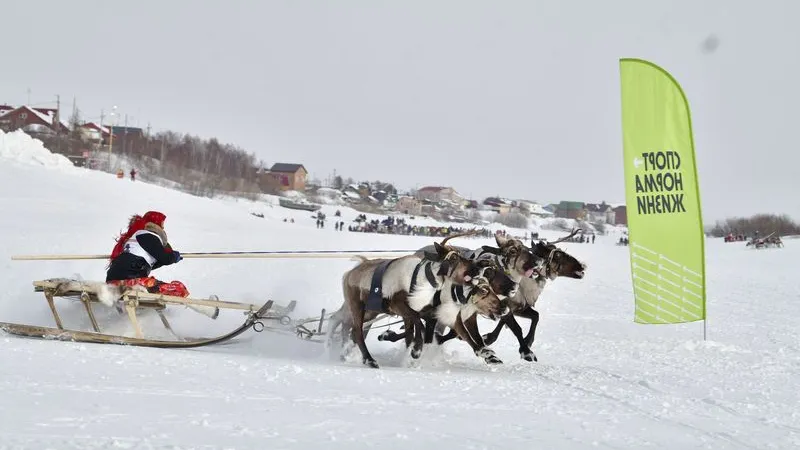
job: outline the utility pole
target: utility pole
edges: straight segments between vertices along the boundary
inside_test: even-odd
[[[55,128],[58,145],[59,153],[63,153],[62,142],[60,134],[61,123],[60,116],[60,95],[57,94],[57,106],[55,115],[53,119],[53,127]]]
[[[127,145],[127,139],[128,119],[128,115],[126,112],[125,119],[125,126],[123,134],[124,136],[122,151],[123,154],[125,154]]]
[[[60,128],[60,95],[56,94],[57,100],[57,104],[56,113],[54,119],[54,125],[56,129],[56,133],[59,134]]]
[[[109,164],[109,169],[111,172],[112,168],[112,160],[111,156],[112,152],[114,131],[113,124],[113,119],[111,119],[111,124],[109,127],[110,134],[109,137],[108,154]],[[116,106],[111,109],[114,111],[111,115],[116,117]]]
[[[77,103],[76,96],[73,96],[73,99],[72,114],[70,118],[70,122],[73,119],[77,119]],[[75,128],[76,128],[80,125],[77,120],[75,120],[75,124],[70,124]]]
[[[101,151],[102,149],[103,130],[104,126],[103,124],[104,118],[104,111],[105,110],[101,109],[100,122],[99,121],[100,135],[101,136],[99,148]],[[109,160],[109,171],[111,166],[110,165],[110,157]],[[94,147],[92,147],[93,149],[94,151]]]

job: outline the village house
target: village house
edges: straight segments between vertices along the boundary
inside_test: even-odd
[[[394,209],[399,212],[406,214],[413,215],[417,215],[421,214],[422,210],[422,203],[418,200],[412,197],[408,196],[400,196],[395,205]]]
[[[605,223],[609,225],[615,225],[616,223],[616,213],[613,208],[614,207],[609,207],[607,211],[606,212],[606,221]]]
[[[78,130],[82,141],[97,144],[101,144],[105,143],[110,135],[110,130],[109,128],[98,124],[94,122],[88,122],[79,126]]]
[[[587,215],[587,211],[583,202],[567,201],[562,201],[556,206],[555,217],[581,220],[585,220]]]
[[[532,216],[540,218],[549,218],[554,216],[554,213],[546,209],[542,205],[534,203],[531,207],[528,213]]]
[[[522,199],[524,200],[516,200],[512,202],[512,205],[514,205],[518,207],[520,211],[524,214],[530,214],[530,213],[533,208],[535,204],[535,202],[534,202]]]
[[[433,203],[448,202],[459,205],[463,205],[464,201],[464,197],[459,194],[453,187],[431,186],[426,186],[417,190],[417,199]]]
[[[596,223],[615,224],[615,215],[612,207],[603,201],[601,204],[586,203],[585,208],[587,212],[587,216],[586,220]]]
[[[502,215],[507,214],[514,211],[514,203],[509,200],[497,197],[488,197],[482,202],[485,208]]]
[[[133,141],[140,140],[145,138],[145,133],[143,129],[138,127],[118,126],[107,126],[106,128],[110,130],[110,133],[114,135],[114,140],[122,142],[126,140]]]
[[[259,173],[259,184],[264,191],[286,191],[291,190],[301,192],[305,191],[308,173],[302,164],[275,163],[268,171]]]
[[[67,122],[59,118],[58,110],[54,108],[32,108],[28,106],[22,106],[14,108],[4,104],[0,110],[0,129],[8,132],[21,129],[27,133],[34,134],[68,134],[70,130]]]
[[[342,194],[344,199],[349,202],[354,203],[360,202],[363,198],[359,186],[356,184],[352,184],[345,186],[342,190]]]
[[[615,219],[614,223],[618,225],[627,225],[627,209],[626,205],[620,205],[613,208]]]
[[[536,217],[543,218],[553,217],[553,212],[547,210],[540,204],[536,202],[527,200],[517,200],[511,203],[516,206],[519,210],[523,214]]]

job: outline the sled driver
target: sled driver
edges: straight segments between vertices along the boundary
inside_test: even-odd
[[[105,281],[110,284],[125,286],[143,286],[149,292],[184,297],[190,295],[187,289],[179,280],[166,283],[149,276],[152,270],[179,262],[182,258],[179,252],[172,249],[168,241],[164,226],[166,217],[163,213],[156,211],[149,211],[142,216],[135,215],[130,218],[127,230],[118,237],[115,246],[112,251]]]

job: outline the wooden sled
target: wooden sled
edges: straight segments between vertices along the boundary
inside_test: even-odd
[[[296,306],[295,300],[285,307],[276,305],[270,300],[260,307],[252,304],[223,301],[216,299],[200,299],[179,297],[150,293],[132,288],[112,288],[117,290],[112,292],[113,297],[118,298],[118,306],[126,312],[135,332],[135,337],[130,337],[102,334],[91,304],[100,302],[99,296],[105,289],[107,295],[108,285],[101,282],[90,282],[61,278],[33,282],[35,292],[44,292],[57,328],[0,322],[0,328],[8,333],[22,336],[95,343],[107,343],[168,348],[180,348],[195,347],[220,343],[232,339],[250,328],[261,332],[265,327],[263,320],[276,320],[283,324],[291,323],[289,316]],[[220,309],[232,309],[245,311],[247,318],[240,327],[225,335],[212,338],[194,338],[177,341],[153,340],[145,338],[137,317],[137,311],[143,309],[153,309],[159,316],[165,328],[176,335],[163,312],[167,305],[183,305],[199,311],[213,319],[217,317]],[[90,319],[94,332],[80,331],[65,329],[55,306],[55,297],[64,297],[76,299],[82,302]]]
[[[177,341],[157,340],[105,334],[93,332],[67,330],[55,328],[0,322],[0,329],[10,334],[27,337],[76,342],[125,345],[160,348],[191,348],[223,343],[238,336],[251,328],[261,331],[263,327],[257,328],[261,319],[265,319],[269,310],[273,305],[274,301],[270,300],[257,311],[248,313],[248,317],[242,325],[227,334],[211,338],[194,338]]]

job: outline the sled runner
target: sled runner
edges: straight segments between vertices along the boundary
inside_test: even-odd
[[[262,319],[267,319],[269,310],[274,304],[271,299],[257,311],[248,313],[248,317],[242,325],[227,334],[212,338],[191,338],[178,341],[157,340],[106,334],[93,332],[66,330],[57,328],[26,325],[0,322],[0,329],[8,333],[20,336],[77,342],[125,345],[161,348],[189,348],[206,346],[226,342],[238,336],[251,328],[255,329]]]
[[[21,336],[94,343],[106,343],[166,348],[181,348],[196,347],[221,343],[234,338],[251,328],[258,332],[265,328],[263,321],[273,320],[288,325],[294,323],[288,315],[295,309],[296,302],[292,301],[288,306],[278,306],[271,299],[262,306],[219,300],[214,297],[207,299],[184,298],[142,291],[132,288],[119,289],[101,282],[84,281],[61,278],[33,282],[35,292],[43,292],[56,324],[55,328],[0,322],[0,328],[8,333]],[[158,314],[164,327],[175,335],[170,324],[163,312],[167,305],[184,305],[213,319],[217,318],[220,309],[243,310],[248,317],[240,327],[222,336],[207,338],[185,338],[175,341],[146,339],[138,320],[137,311],[144,309],[152,309]],[[108,295],[109,289],[117,300],[115,304],[120,311],[126,312],[135,332],[135,338],[102,333],[94,313],[92,304],[101,302],[100,295]],[[65,329],[54,302],[57,297],[71,298],[82,302],[92,325],[93,332]]]

